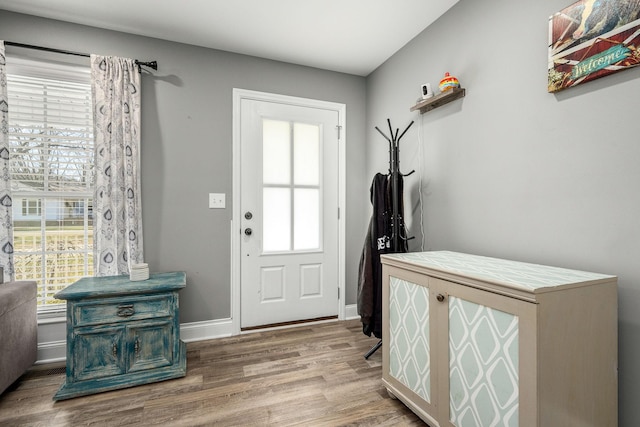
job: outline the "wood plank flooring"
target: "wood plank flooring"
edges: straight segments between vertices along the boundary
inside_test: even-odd
[[[263,331],[227,338],[196,342],[187,344],[187,375],[183,378],[57,402],[52,402],[52,397],[64,380],[64,373],[53,369],[64,365],[38,365],[29,371],[0,396],[0,426],[186,426],[421,426],[423,422],[399,401],[390,398],[381,382],[381,348],[366,361],[363,356],[378,340],[362,334],[359,320],[351,320],[296,327],[274,331]]]

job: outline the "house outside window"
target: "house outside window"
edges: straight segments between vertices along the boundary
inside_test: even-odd
[[[92,215],[93,179],[93,119],[89,65],[79,66],[9,57],[7,61],[7,85],[9,101],[9,124],[10,170],[12,185],[14,239],[14,259],[16,280],[35,280],[38,284],[38,314],[57,313],[65,309],[64,301],[55,300],[54,294],[82,277],[93,276],[93,220]]]
[[[41,214],[41,199],[37,198],[24,198],[21,200],[22,210],[22,216],[27,217],[32,216],[39,217]]]

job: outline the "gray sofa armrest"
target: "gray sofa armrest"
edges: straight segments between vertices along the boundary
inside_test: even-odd
[[[0,394],[26,371],[31,367],[36,360],[37,356],[37,285],[35,281],[24,281],[20,282],[11,282],[0,284]]]

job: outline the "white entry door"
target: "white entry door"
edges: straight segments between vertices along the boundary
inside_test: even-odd
[[[245,328],[338,315],[338,120],[338,111],[261,100],[241,99],[240,145],[241,167],[240,201],[241,327]]]

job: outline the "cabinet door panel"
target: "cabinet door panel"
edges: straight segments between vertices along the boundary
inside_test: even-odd
[[[438,391],[439,371],[437,359],[434,355],[437,332],[433,318],[434,314],[432,309],[437,303],[426,276],[411,271],[385,266],[382,288],[383,298],[383,358],[382,380],[391,393],[401,400],[430,425],[438,425],[437,418],[438,402],[441,397]]]
[[[427,402],[431,403],[431,372],[429,326],[429,288],[395,277],[390,277],[389,322],[390,333],[389,338],[389,374],[418,395]]]
[[[527,404],[522,415],[520,390],[525,386],[533,387],[530,373],[525,373],[523,382],[521,366],[533,366],[522,364],[523,353],[523,348],[530,348],[535,349],[535,336],[529,323],[535,323],[535,304],[436,279],[432,279],[437,292],[446,297],[439,308],[445,308],[446,317],[440,317],[448,326],[444,344],[440,347],[440,357],[448,361],[448,368],[442,381],[447,391],[449,401],[447,417],[451,425],[458,427],[479,426],[517,426],[529,411]]]
[[[123,374],[125,371],[124,327],[89,328],[77,328],[74,332],[73,344],[74,364],[74,381],[93,379]]]
[[[168,366],[173,363],[173,326],[171,322],[167,320],[163,321],[141,323],[128,327],[128,339],[130,347],[129,367],[127,371],[131,372]]]
[[[518,417],[518,366],[518,352],[519,320],[518,316],[497,310],[459,298],[451,296],[449,300],[449,340],[450,418],[453,424],[461,427],[469,425],[517,425]]]

